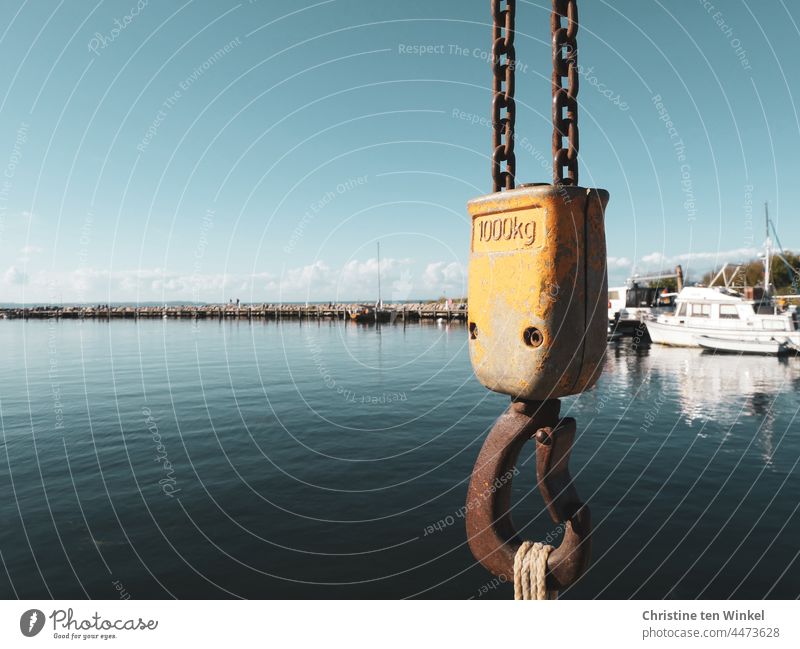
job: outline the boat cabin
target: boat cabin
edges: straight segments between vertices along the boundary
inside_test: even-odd
[[[678,325],[685,324],[700,327],[748,328],[767,331],[796,331],[798,327],[797,313],[779,313],[774,309],[769,314],[757,313],[752,302],[745,301],[737,294],[723,290],[700,287],[691,287],[683,290],[677,298],[675,312],[670,316],[670,320]]]

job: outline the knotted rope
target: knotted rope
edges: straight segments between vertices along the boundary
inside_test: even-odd
[[[546,586],[547,560],[554,547],[537,542],[524,541],[516,553],[514,561],[514,586],[515,600],[552,600],[557,599],[558,591],[547,591]]]

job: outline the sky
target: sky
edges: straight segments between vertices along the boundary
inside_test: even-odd
[[[98,303],[152,301],[253,302],[375,300],[380,241],[383,300],[424,299],[465,295],[470,233],[466,201],[490,192],[490,4],[488,0],[300,0],[296,2],[205,0],[166,3],[143,0],[88,2],[5,0],[0,56],[0,302]],[[767,200],[784,248],[800,250],[798,159],[800,118],[794,97],[800,86],[796,54],[800,40],[800,5],[786,0],[582,0],[580,6],[580,184],[605,188],[612,194],[606,217],[610,284],[621,284],[631,275],[683,264],[692,280],[721,263],[746,260],[757,254],[764,240],[763,206]],[[551,181],[549,1],[517,1],[517,181]]]

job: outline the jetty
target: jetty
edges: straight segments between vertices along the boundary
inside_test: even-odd
[[[365,304],[241,304],[230,303],[224,304],[146,306],[130,305],[86,305],[60,306],[52,305],[0,307],[0,319],[104,319],[108,320],[123,319],[218,319],[256,320],[309,319],[328,319],[349,320],[351,314],[363,309]],[[465,321],[467,317],[467,303],[435,303],[407,303],[387,305],[376,311],[379,321],[459,320]]]

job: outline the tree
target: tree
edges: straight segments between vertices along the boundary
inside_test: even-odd
[[[773,283],[778,291],[785,292],[790,292],[795,294],[800,293],[800,275],[797,269],[800,268],[800,256],[787,252],[784,256],[785,262],[777,256],[773,259],[773,274],[772,272]],[[791,269],[786,265],[787,261]]]
[[[772,282],[777,292],[788,293],[800,293],[800,275],[797,270],[800,266],[800,255],[788,252],[783,256],[792,268],[791,271],[779,256],[773,254],[772,263]],[[749,286],[763,286],[764,272],[764,260],[754,259],[742,265],[735,279],[735,284]],[[708,285],[719,271],[712,271],[703,276],[702,283]]]
[[[649,284],[649,288],[656,288],[664,290],[668,292],[677,292],[677,278],[660,278],[660,279],[651,281]]]

